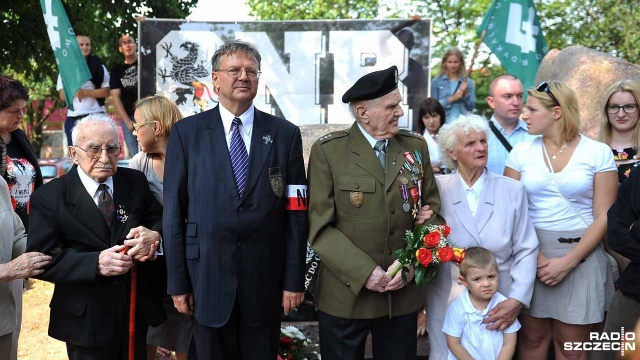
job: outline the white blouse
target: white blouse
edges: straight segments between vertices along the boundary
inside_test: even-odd
[[[528,196],[529,214],[535,228],[554,231],[567,231],[583,229],[593,222],[593,202],[594,180],[595,174],[600,172],[617,171],[616,166],[610,147],[580,134],[580,141],[565,168],[553,176],[545,164],[542,146],[542,137],[538,137],[533,140],[516,144],[507,159],[506,166],[519,172]],[[570,205],[564,197],[569,198]],[[579,217],[576,212],[580,213]]]

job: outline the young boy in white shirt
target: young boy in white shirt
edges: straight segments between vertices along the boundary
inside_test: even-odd
[[[443,331],[446,335],[450,360],[512,359],[516,349],[517,332],[521,326],[517,320],[503,332],[495,330],[487,330],[483,321],[487,313],[500,302],[507,298],[498,292],[498,267],[494,255],[486,249],[481,247],[472,247],[465,250],[466,254],[459,267],[460,273],[459,279],[465,286],[467,290],[452,302],[449,306],[443,326]]]

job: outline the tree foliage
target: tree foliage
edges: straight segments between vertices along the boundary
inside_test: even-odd
[[[623,0],[587,0],[575,2],[571,1],[544,0],[536,4],[549,47],[561,49],[570,45],[578,45],[608,53],[631,63],[640,63],[640,29],[637,25],[636,20],[640,15],[640,2]]]
[[[88,2],[81,0],[62,0],[63,4],[75,32],[86,34],[92,38],[92,52],[101,57],[108,68],[121,61],[122,57],[117,50],[117,40],[124,33],[137,34],[136,16],[142,16],[164,18],[185,18],[197,0],[93,0]],[[40,0],[3,0],[0,5],[0,12],[3,20],[0,24],[0,58],[0,70],[5,73],[8,67],[32,80],[56,79],[58,73],[43,17]]]
[[[252,9],[251,14],[261,20],[302,20],[325,19],[370,19],[375,18],[378,14],[378,0],[281,0],[275,5],[273,1],[255,0],[248,0],[247,5]]]
[[[11,75],[22,82],[25,87],[29,89],[31,105],[27,107],[27,113],[24,120],[32,143],[38,152],[42,142],[42,132],[45,122],[53,110],[51,104],[56,108],[63,107],[64,103],[60,101],[55,89],[58,70],[48,36],[41,7],[39,0],[3,0],[0,4],[0,13],[2,17],[0,25],[0,73]],[[122,34],[137,34],[137,16],[164,18],[185,18],[190,12],[191,7],[196,5],[197,0],[93,0],[89,2],[80,0],[62,0],[64,7],[75,32],[88,35],[92,40],[92,53],[101,57],[108,69],[122,61],[122,56],[117,50],[117,41]]]

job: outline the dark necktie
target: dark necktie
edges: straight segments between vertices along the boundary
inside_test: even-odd
[[[108,226],[111,228],[114,215],[115,215],[115,208],[112,196],[108,192],[109,187],[105,184],[100,184],[98,188],[99,192],[98,207]]]
[[[240,129],[242,123],[240,119],[236,117],[232,122],[231,129],[232,133],[230,143],[230,158],[239,195],[242,196],[245,188],[247,175],[248,163],[248,155]]]
[[[381,164],[383,169],[386,173],[386,141],[384,140],[381,140],[377,141],[374,147],[374,150],[378,151],[378,155],[377,156]]]

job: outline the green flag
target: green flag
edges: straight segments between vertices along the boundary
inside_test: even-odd
[[[533,0],[493,0],[491,5],[478,31],[478,36],[482,37],[482,33],[486,31],[483,41],[492,51],[496,55],[507,72],[519,78],[523,84],[525,91],[534,86],[535,77],[540,63],[548,49],[534,5]]]
[[[76,93],[84,83],[91,79],[91,75],[83,55],[78,44],[74,31],[67,16],[63,6],[60,0],[40,0],[41,7],[43,12],[45,24],[61,77],[67,106],[69,109],[73,110],[73,99]]]

